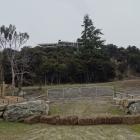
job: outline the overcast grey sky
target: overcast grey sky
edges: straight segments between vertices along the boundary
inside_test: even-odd
[[[40,43],[52,42],[56,42],[60,39],[66,41],[74,41],[80,36],[82,28],[81,27],[83,16],[88,13],[93,20],[96,27],[101,29],[104,34],[103,38],[107,40],[107,43],[113,43],[120,46],[136,45],[140,48],[140,0],[0,0],[0,25],[7,25],[12,24],[16,25],[17,29],[22,32],[28,32],[30,36],[30,40],[29,40],[28,44],[32,45]]]

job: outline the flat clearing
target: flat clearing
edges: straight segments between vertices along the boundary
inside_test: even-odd
[[[58,101],[51,104],[50,105],[50,114],[52,115],[56,115],[67,116],[76,115],[80,117],[91,117],[97,115],[106,115],[110,114],[115,115],[123,115],[124,113],[123,111],[116,107],[115,108],[115,103],[113,106],[113,102],[111,98],[109,97],[107,98],[96,98],[92,100],[83,100],[67,101]]]
[[[122,89],[133,88],[140,88],[140,78],[136,79],[128,80],[117,81],[111,82],[101,83],[97,83],[89,84],[91,83],[87,84],[67,84],[53,85],[47,85],[46,87],[42,86],[42,88],[51,88],[66,87],[81,87],[86,86],[84,87],[89,86],[114,86],[118,89]],[[25,90],[33,89],[37,89],[41,87],[37,86],[27,86],[29,87],[24,87]]]

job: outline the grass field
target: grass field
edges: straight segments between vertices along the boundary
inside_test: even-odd
[[[0,121],[0,140],[140,140],[140,125],[109,125],[87,126],[53,126],[45,124],[40,124],[30,125],[19,123],[13,123]],[[108,98],[99,98],[95,100],[91,100],[69,101],[57,102],[50,104],[50,114],[55,115],[67,116],[68,115],[89,116],[105,114],[112,114],[116,115],[125,113],[111,105],[112,104],[112,99]],[[118,89],[116,90],[125,89],[140,89],[140,79],[135,79],[137,80],[128,80],[115,82],[96,84],[89,84],[92,85],[113,85]],[[84,86],[82,85],[61,85],[58,87],[65,86]],[[29,87],[24,89],[27,89],[25,90],[32,89],[36,89],[37,87]],[[52,88],[57,86],[49,86],[49,88]]]
[[[65,116],[72,115],[76,115],[80,117],[91,117],[97,115],[103,115],[110,114],[117,115],[121,115],[126,114],[123,111],[116,107],[112,105],[112,99],[108,98],[104,99],[105,98],[97,98],[93,100],[81,100],[71,101],[57,102],[50,104],[50,114],[53,115],[58,115]]]

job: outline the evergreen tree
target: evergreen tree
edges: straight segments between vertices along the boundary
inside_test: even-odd
[[[90,19],[88,15],[85,15],[84,17],[83,26],[82,24],[83,29],[82,34],[80,39],[77,40],[82,44],[82,45],[84,48],[88,48],[93,49],[101,48],[102,45],[103,47],[104,41],[105,40],[101,40],[101,39],[100,35],[102,35],[102,33],[100,29],[96,29],[96,28],[93,24],[92,20]]]

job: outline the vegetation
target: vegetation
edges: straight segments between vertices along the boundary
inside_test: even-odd
[[[18,61],[16,52],[17,53],[18,53],[17,50],[19,50],[26,42],[29,38],[29,35],[26,33],[17,33],[16,28],[15,26],[11,25],[8,26],[10,27],[5,27],[4,25],[0,27],[0,48],[3,48],[5,52],[6,49],[6,57],[9,63],[11,71],[12,85],[14,88],[15,86],[15,78],[19,79],[20,71],[18,68],[18,65],[20,64],[17,63]],[[1,62],[4,64],[6,63]],[[2,59],[3,61],[3,58]]]
[[[98,98],[100,99],[84,100],[70,101],[60,102],[54,103],[50,105],[50,114],[52,115],[69,116],[75,116],[75,115],[79,117],[89,117],[96,116],[113,115],[125,115],[125,113],[124,111],[119,109],[116,107],[112,106],[112,103],[108,101],[112,99],[110,99],[104,100],[106,99]]]
[[[90,140],[99,140],[97,139],[104,140],[129,140],[138,140],[140,139],[139,132],[140,125],[127,126],[125,125],[108,125],[88,126],[53,126],[45,124],[40,124],[30,125],[19,123],[0,122],[0,139],[3,140],[25,140],[29,139],[34,140],[44,140],[52,138],[50,139],[53,140],[76,140],[74,139],[83,140],[83,139]]]
[[[100,37],[103,35],[100,29],[98,29],[93,25],[92,21],[87,14],[84,18],[83,24],[82,26],[83,30],[80,38],[77,39],[78,47],[64,47],[60,46],[54,47],[43,47],[37,46],[33,48],[25,46],[20,50],[16,48],[15,44],[10,44],[11,41],[17,41],[17,45],[19,42],[19,49],[27,41],[29,37],[27,33],[17,34],[15,26],[10,25],[9,27],[1,26],[0,43],[0,48],[4,49],[0,53],[0,59],[2,67],[0,65],[0,71],[4,70],[4,79],[6,83],[12,83],[14,86],[14,82],[20,89],[23,85],[27,86],[41,84],[39,85],[48,84],[83,83],[88,83],[103,82],[112,81],[115,79],[122,79],[131,75],[140,75],[140,50],[135,46],[129,46],[126,48],[115,46],[117,45],[109,44],[105,45],[105,41]],[[4,48],[3,46],[3,42],[8,43]],[[17,36],[13,36],[13,30],[16,35]]]

